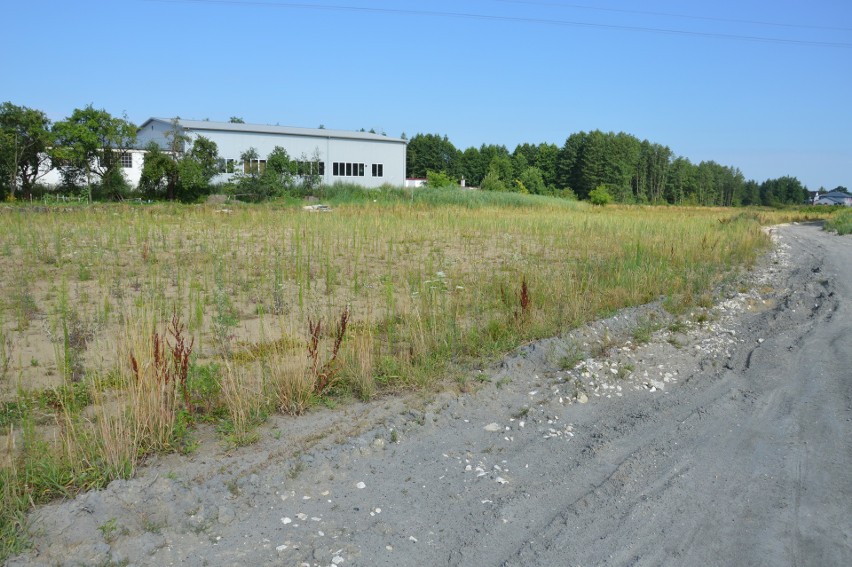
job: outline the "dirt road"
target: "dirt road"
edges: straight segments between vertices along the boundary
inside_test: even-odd
[[[33,516],[35,551],[8,564],[255,565],[795,565],[852,565],[852,239],[827,234],[811,224],[773,228],[777,248],[751,276],[752,290],[728,293],[704,323],[700,314],[656,331],[649,342],[638,346],[636,329],[665,317],[655,306],[625,312],[567,336],[530,345],[470,380],[471,391],[395,398],[294,419],[275,418],[257,445],[226,453],[214,442],[205,443],[191,458],[171,456],[154,461],[132,480],[112,483],[106,490],[42,509]],[[578,348],[603,355],[574,364]]]

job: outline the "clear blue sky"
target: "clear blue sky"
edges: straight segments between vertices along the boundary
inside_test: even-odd
[[[852,3],[848,0],[721,0],[694,2],[667,0],[455,0],[322,0],[280,1],[29,0],[6,3],[0,40],[0,100],[44,110],[54,121],[89,103],[139,123],[152,116],[221,120],[237,115],[247,122],[353,130],[374,128],[392,134],[445,133],[459,149],[493,142],[513,149],[519,142],[562,144],[571,133],[583,130],[623,131],[667,146],[696,163],[706,159],[741,168],[746,178],[760,180],[793,174],[812,189],[842,185],[852,189]]]

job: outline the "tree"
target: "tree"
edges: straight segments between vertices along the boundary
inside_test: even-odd
[[[260,160],[258,151],[252,147],[241,154],[241,159],[243,163],[243,173],[237,175],[237,185],[241,194],[251,200],[260,201],[280,195],[291,186],[292,174],[294,165],[286,151],[280,147],[275,147],[266,160]]]
[[[508,190],[506,183],[500,179],[499,174],[494,170],[489,170],[489,171],[482,180],[481,185],[481,189],[486,191],[503,192]]]
[[[218,147],[215,142],[203,136],[197,136],[193,142],[189,155],[199,165],[202,176],[207,185],[213,177],[219,173],[218,152]]]
[[[457,183],[447,174],[443,172],[436,172],[431,170],[427,172],[427,181],[426,185],[433,188],[452,187],[457,186]]]
[[[458,172],[459,152],[448,139],[446,135],[442,137],[437,134],[416,134],[407,145],[407,177],[426,177],[428,170],[443,172],[455,177]]]
[[[287,152],[283,147],[275,146],[272,152],[267,156],[266,167],[263,173],[267,178],[267,182],[279,185],[279,192],[292,187],[294,174],[298,174],[299,162],[292,162]]]
[[[589,199],[592,204],[602,206],[609,204],[613,200],[612,196],[604,185],[600,185],[589,193]]]
[[[55,146],[51,153],[51,157],[62,162],[66,179],[74,182],[83,177],[90,186],[93,181],[92,175],[98,177],[102,183],[111,179],[115,179],[116,173],[121,173],[122,162],[128,155],[136,140],[136,127],[125,118],[114,117],[104,109],[95,109],[91,104],[83,109],[75,109],[70,117],[54,124]]]
[[[235,116],[231,116],[229,119],[229,123],[240,124],[245,124],[244,120],[240,117]]]
[[[521,187],[525,188],[527,192],[534,194],[545,194],[547,191],[541,171],[536,167],[528,167],[521,173],[516,181],[519,185]]]
[[[775,179],[769,179],[763,182],[760,187],[761,200],[763,205],[772,206],[776,206],[788,204],[799,204],[805,202],[808,196],[808,191],[797,178],[789,176],[785,176]]]
[[[559,153],[559,149],[557,145],[553,144],[542,143],[538,147],[535,158],[531,164],[541,171],[544,184],[554,190],[557,186],[557,166]]]
[[[48,171],[47,165],[49,161],[48,150],[51,146],[53,138],[50,127],[50,121],[42,111],[15,105],[10,102],[5,102],[0,107],[0,189],[14,197],[20,184],[21,191],[25,197],[29,197],[37,180]]]
[[[156,142],[152,141],[144,147],[145,151],[143,166],[138,187],[146,198],[161,198],[170,194],[174,195],[175,190],[174,185],[170,186],[177,179],[176,161],[159,146]]]
[[[302,153],[295,169],[295,173],[300,177],[302,190],[308,195],[321,185],[323,181],[322,157],[319,148],[315,148],[313,154],[309,157],[304,153]]]
[[[145,195],[151,198],[165,197],[170,200],[179,199],[183,201],[191,201],[208,191],[211,179],[218,173],[218,148],[214,142],[202,136],[195,138],[190,149],[186,151],[187,145],[191,138],[184,131],[176,118],[172,122],[172,128],[164,134],[167,142],[166,152],[153,141],[147,146],[139,187]]]

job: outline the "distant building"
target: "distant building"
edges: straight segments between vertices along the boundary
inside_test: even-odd
[[[284,148],[293,161],[303,161],[311,169],[316,167],[323,184],[332,184],[339,181],[374,188],[385,184],[405,186],[406,156],[406,140],[370,133],[335,130],[299,128],[178,119],[177,124],[191,140],[203,135],[217,144],[221,172],[213,179],[213,183],[230,181],[237,173],[248,173],[253,164],[263,170],[267,157],[277,145]],[[136,149],[126,152],[122,157],[121,167],[127,181],[134,187],[138,185],[144,162],[144,147],[152,141],[165,149],[169,148],[166,133],[173,129],[173,119],[150,118],[138,128]],[[54,187],[62,182],[61,170],[47,165],[48,169],[40,182]],[[242,163],[240,155],[252,148],[257,151],[258,157],[255,164]]]
[[[385,184],[400,186],[405,185],[406,155],[406,140],[370,133],[335,130],[302,128],[177,119],[177,124],[191,140],[201,135],[216,143],[220,159],[220,174],[213,182],[226,181],[239,172],[248,172],[252,164],[243,163],[239,156],[251,148],[257,149],[259,169],[265,167],[266,158],[277,145],[284,148],[292,160],[314,163],[324,184],[332,184],[338,181],[352,183],[367,187],[378,187]],[[165,149],[169,144],[165,134],[173,129],[173,119],[151,118],[140,126],[137,136],[137,143],[140,148],[153,141]]]
[[[817,196],[813,204],[824,205],[839,205],[852,207],[852,195],[841,191],[834,191]]]
[[[405,180],[404,187],[409,188],[420,188],[426,186],[427,182],[427,178],[406,178]]]

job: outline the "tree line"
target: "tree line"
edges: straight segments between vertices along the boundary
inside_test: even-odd
[[[416,134],[407,145],[407,177],[431,177],[431,184],[454,184],[463,179],[467,185],[491,191],[507,191],[627,203],[663,203],[720,206],[800,204],[806,202],[810,193],[797,178],[788,176],[762,181],[746,180],[738,168],[706,160],[696,164],[674,153],[669,147],[627,134],[597,131],[572,133],[563,145],[522,143],[511,152],[503,145],[489,145],[458,150],[445,135]],[[0,105],[0,199],[31,198],[40,187],[38,182],[51,166],[62,173],[61,192],[88,191],[90,198],[118,199],[132,190],[122,172],[122,163],[136,146],[136,127],[130,121],[89,105],[54,123],[42,111],[6,102]],[[166,136],[166,148],[148,144],[138,190],[145,198],[193,200],[214,190],[210,182],[223,171],[215,142],[203,137],[188,138],[175,121]],[[277,147],[265,160],[251,147],[240,157],[245,167],[225,189],[252,200],[309,192],[320,183],[318,155],[293,160],[282,147]]]
[[[562,147],[547,143],[521,143],[511,153],[504,145],[485,145],[458,150],[447,137],[436,134],[417,134],[410,139],[408,146],[408,177],[424,177],[437,174],[486,190],[511,191],[586,199],[597,197],[624,203],[685,204],[716,206],[777,205],[805,203],[810,195],[808,189],[795,177],[786,176],[761,182],[746,179],[738,168],[706,160],[696,164],[684,157],[676,156],[669,147],[622,133],[595,131],[570,134]]]

